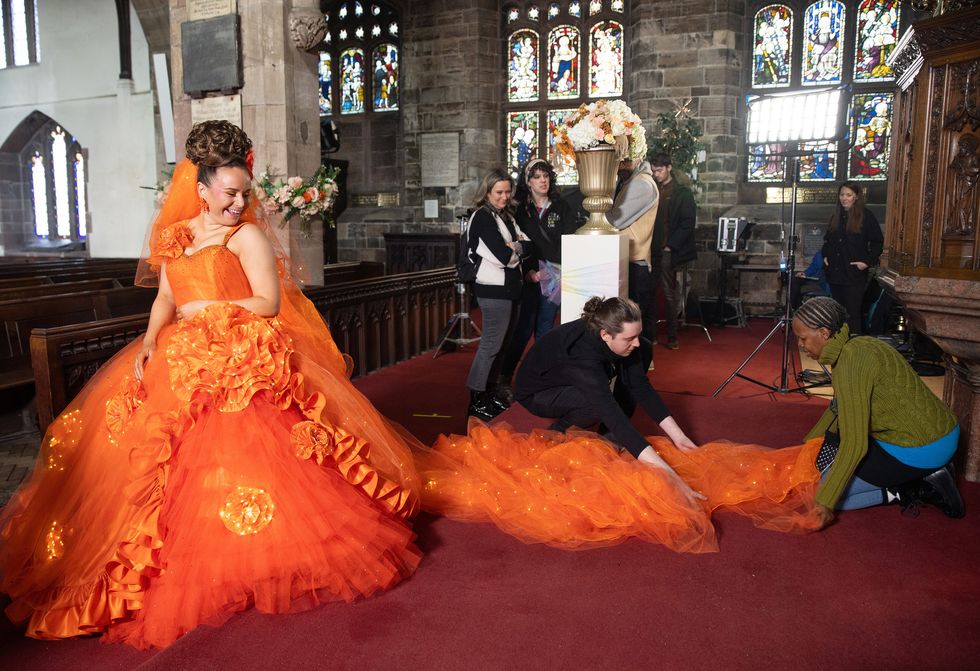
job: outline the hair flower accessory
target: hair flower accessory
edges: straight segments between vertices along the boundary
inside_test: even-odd
[[[294,216],[299,216],[301,220],[300,227],[305,236],[311,235],[313,219],[330,213],[339,191],[336,180],[339,170],[335,167],[321,166],[307,181],[298,176],[276,177],[269,167],[258,176],[256,187],[253,193],[268,214],[283,212],[283,225]],[[332,218],[327,218],[328,225],[333,227],[334,223]]]
[[[582,104],[576,111],[569,114],[556,130],[557,146],[562,155],[574,161],[575,152],[599,147],[604,144],[614,146],[617,151],[617,158],[635,160],[643,158],[647,152],[646,133],[639,117],[621,99],[612,101],[602,100],[587,104]]]

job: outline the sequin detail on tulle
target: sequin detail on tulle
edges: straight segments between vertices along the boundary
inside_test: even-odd
[[[76,409],[61,415],[54,421],[47,433],[47,439],[43,451],[43,463],[46,469],[51,470],[63,471],[68,454],[76,448],[83,426],[80,411]]]
[[[417,511],[418,501],[411,491],[385,478],[367,462],[370,448],[365,441],[340,428],[326,426],[315,421],[303,421],[295,424],[291,431],[291,443],[297,456],[303,459],[315,458],[318,464],[327,464],[335,467],[349,483],[360,489],[372,499],[378,502],[391,512],[401,516],[410,516]]]
[[[243,410],[257,392],[268,390],[282,404],[288,407],[291,375],[289,360],[292,350],[291,339],[280,328],[277,319],[264,319],[246,309],[231,303],[217,303],[204,308],[194,317],[181,323],[169,343],[166,351],[171,387],[177,398],[186,404],[198,391],[208,395],[214,407],[223,413]]]
[[[48,561],[53,561],[60,558],[64,553],[63,527],[59,522],[53,521],[45,537],[44,558]]]
[[[233,533],[243,536],[259,533],[272,521],[275,510],[275,504],[269,494],[260,488],[239,486],[227,496],[223,505],[219,512],[219,516],[226,528]]]

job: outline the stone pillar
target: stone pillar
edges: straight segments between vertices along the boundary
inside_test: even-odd
[[[255,144],[255,167],[258,172],[269,166],[276,172],[308,178],[319,167],[320,153],[317,93],[316,56],[296,48],[290,36],[290,14],[318,11],[318,0],[239,0],[238,6],[241,22],[241,51],[244,85],[241,90],[243,127]],[[191,127],[191,100],[182,88],[181,25],[187,18],[187,0],[171,0],[172,83],[178,155],[182,153],[183,140]],[[322,223],[314,221],[312,237],[306,238],[299,230],[299,221],[292,221],[282,239],[295,265],[301,268],[312,284],[323,284]]]

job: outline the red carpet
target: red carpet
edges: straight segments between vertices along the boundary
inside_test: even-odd
[[[962,484],[969,512],[964,520],[948,520],[932,507],[911,519],[892,506],[845,513],[829,530],[806,536],[788,536],[759,530],[735,516],[718,516],[721,552],[705,556],[680,555],[635,540],[615,547],[576,552],[524,545],[490,526],[423,517],[415,525],[425,557],[415,577],[383,596],[353,605],[335,604],[297,615],[267,616],[252,612],[237,616],[221,628],[200,627],[160,653],[141,653],[124,646],[100,644],[96,639],[50,642],[27,640],[8,628],[0,632],[0,661],[4,669],[384,669],[633,669],[835,669],[972,669],[977,667],[980,584],[975,558],[980,552],[980,484]],[[713,345],[693,328],[683,332],[681,351],[658,350],[654,380],[681,425],[699,442],[718,437],[776,445],[797,443],[827,403],[793,396],[788,403],[774,403],[753,390],[732,388],[716,400],[693,394],[709,393],[766,333],[712,329]],[[465,425],[465,377],[473,348],[432,359],[429,354],[362,379],[356,384],[380,407],[428,442],[440,431],[461,431]],[[501,417],[518,428],[540,425],[541,421],[516,407]],[[762,374],[778,374],[778,346],[771,355],[757,357]],[[653,432],[651,419],[641,418],[642,429]],[[720,360],[726,372],[717,380]]]

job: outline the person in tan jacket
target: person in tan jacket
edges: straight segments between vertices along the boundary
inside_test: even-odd
[[[659,195],[650,164],[644,160],[622,160],[619,167],[619,178],[613,207],[606,215],[613,227],[625,232],[629,239],[628,296],[639,305],[642,316],[642,336],[652,342],[655,337],[656,314],[654,301],[656,288],[655,279],[652,273],[651,244],[658,205]]]

